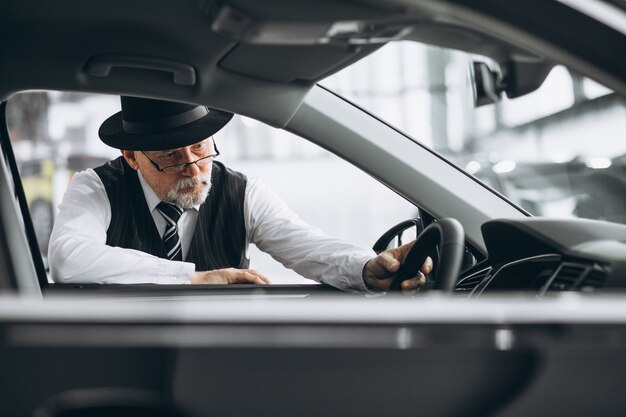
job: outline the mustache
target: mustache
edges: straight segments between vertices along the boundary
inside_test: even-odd
[[[182,208],[187,209],[195,206],[204,202],[208,194],[211,187],[211,177],[210,173],[201,173],[195,177],[187,178],[182,178],[177,181],[167,194],[168,201],[172,202]],[[196,190],[192,192],[183,192],[182,190],[187,187],[191,187],[194,186],[202,186],[202,190]]]
[[[209,185],[211,181],[211,176],[207,173],[202,173],[194,177],[185,178],[181,178],[174,186],[172,191],[175,193],[179,192],[182,189],[189,187],[191,187],[202,184],[205,185]]]

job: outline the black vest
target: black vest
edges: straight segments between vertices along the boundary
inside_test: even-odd
[[[249,262],[245,255],[246,235],[243,209],[246,183],[246,177],[242,174],[229,169],[219,162],[214,162],[212,170],[212,187],[206,200],[199,208],[199,214],[191,244],[185,261],[195,263],[197,271],[227,268],[248,268]],[[129,166],[122,156],[95,169],[105,188],[111,205],[111,220],[107,232],[107,245],[139,250],[163,258],[166,252],[146,202],[137,172]]]

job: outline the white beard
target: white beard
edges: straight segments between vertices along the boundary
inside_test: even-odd
[[[206,199],[212,186],[210,173],[201,173],[194,177],[180,179],[168,193],[167,195],[168,201],[184,209],[188,209],[203,203]],[[197,192],[192,192],[182,193],[181,189],[198,185],[199,183],[204,185],[201,191]]]

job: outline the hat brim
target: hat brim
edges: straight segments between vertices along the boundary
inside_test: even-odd
[[[214,109],[208,109],[209,113],[201,118],[188,124],[171,129],[154,133],[133,134],[124,131],[122,121],[122,111],[118,112],[104,121],[98,132],[101,139],[105,144],[118,149],[126,150],[149,151],[173,149],[191,145],[201,141],[211,136],[223,128],[232,118],[234,114]]]

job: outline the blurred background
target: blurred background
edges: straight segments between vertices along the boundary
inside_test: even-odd
[[[523,97],[474,108],[467,71],[473,56],[460,52],[401,42],[387,45],[365,59],[323,81],[322,85],[336,92],[434,150],[535,216],[584,217],[626,223],[626,103],[608,89],[563,67],[555,67],[539,90]],[[332,235],[371,246],[382,233],[399,222],[418,215],[415,207],[361,171],[322,149],[298,137],[247,118],[238,116],[214,137],[221,152],[220,160],[249,176],[261,177],[303,219]],[[102,144],[97,135],[98,128],[105,119],[120,109],[119,97],[47,91],[33,91],[13,95],[7,108],[9,130],[42,254],[46,259],[48,242],[57,207],[72,174],[119,156],[119,151]],[[251,267],[259,269],[277,283],[302,283],[308,281],[251,247]]]

